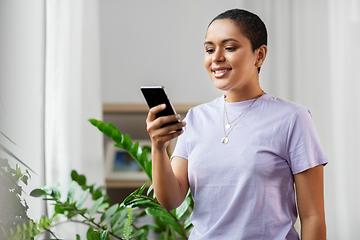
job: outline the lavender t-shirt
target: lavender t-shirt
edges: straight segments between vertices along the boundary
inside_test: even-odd
[[[200,105],[189,110],[185,120],[187,124],[184,132],[178,139],[173,155],[188,159],[188,178],[195,205],[191,218],[194,228],[190,236],[190,240],[233,239],[240,240],[251,239],[282,240],[287,239],[291,240],[300,238],[293,225],[297,217],[297,213],[295,201],[293,175],[321,164],[325,165],[327,161],[309,111],[305,107],[266,94],[260,97],[246,112],[228,135],[229,142],[224,145],[221,141],[224,136],[224,97],[220,97],[209,103]],[[253,100],[234,103],[225,103],[230,122],[234,119],[250,105]]]

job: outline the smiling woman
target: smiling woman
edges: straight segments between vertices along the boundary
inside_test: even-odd
[[[184,121],[174,125],[161,128],[162,124],[176,120],[178,116],[154,117],[163,109],[160,105],[150,109],[147,120],[147,127],[152,143],[153,185],[158,200],[168,211],[181,205],[190,187],[194,201],[194,209],[191,219],[194,226],[190,239],[194,240],[225,239],[299,239],[299,235],[294,227],[298,212],[301,220],[301,236],[303,240],[315,239],[325,240],[326,236],[323,196],[323,167],[328,162],[321,145],[308,109],[300,105],[280,99],[264,92],[259,84],[259,71],[266,58],[267,52],[267,32],[264,24],[258,16],[245,10],[235,9],[226,11],[212,20],[208,27],[205,42],[204,65],[215,87],[225,92],[224,96],[190,109]],[[165,150],[169,140],[179,136],[170,162]],[[173,131],[183,126],[183,131],[174,133]],[[298,193],[295,199],[295,187]]]
[[[209,27],[206,36],[206,40],[204,45],[206,51],[204,59],[204,64],[210,77],[217,88],[227,92],[227,102],[236,102],[251,99],[258,95],[261,91],[258,79],[258,68],[261,66],[265,59],[267,51],[266,45],[262,45],[254,51],[252,49],[252,45],[249,39],[239,31],[239,27],[235,25],[233,21],[229,19],[221,19],[213,22]]]

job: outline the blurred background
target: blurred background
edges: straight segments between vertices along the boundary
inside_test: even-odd
[[[3,137],[0,142],[36,171],[25,191],[58,182],[65,187],[71,183],[70,172],[74,169],[87,176],[89,182],[107,186],[116,195],[136,187],[136,182],[127,185],[120,181],[107,181],[105,164],[107,139],[86,120],[92,118],[110,120],[122,131],[140,140],[147,137],[145,128],[146,108],[139,88],[143,85],[163,85],[174,105],[183,115],[190,106],[210,101],[223,94],[213,86],[203,66],[203,43],[208,23],[218,14],[232,8],[244,8],[257,14],[266,23],[269,38],[268,43],[269,52],[260,74],[260,82],[264,91],[278,97],[304,105],[310,109],[324,149],[330,161],[325,168],[325,203],[328,239],[354,240],[360,238],[360,183],[359,172],[360,99],[357,91],[360,87],[359,69],[360,65],[360,2],[356,0],[273,0],[183,1],[147,0],[131,1],[109,0],[31,0],[0,0],[0,97],[1,131],[14,141],[16,146]],[[49,211],[44,202],[28,197],[29,216],[36,219]]]

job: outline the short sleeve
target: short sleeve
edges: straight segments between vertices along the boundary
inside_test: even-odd
[[[318,165],[326,165],[328,162],[327,158],[322,148],[318,134],[313,123],[310,111],[305,107],[300,107],[295,113],[289,127],[288,138],[287,142],[288,146],[288,155],[287,159],[293,173],[296,174],[304,171]]]
[[[179,157],[186,159],[188,159],[188,151],[186,141],[187,132],[188,124],[187,125],[183,127],[184,132],[177,138],[177,142],[176,143],[175,148],[171,157],[171,159],[176,156]],[[191,108],[184,119],[185,122],[188,123],[188,119],[190,118],[191,114]]]

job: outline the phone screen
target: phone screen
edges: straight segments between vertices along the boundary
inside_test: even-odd
[[[176,112],[171,103],[167,95],[163,86],[143,86],[142,85],[141,90],[150,109],[151,108],[161,104],[166,104],[166,108],[162,111],[156,114],[156,118],[163,116],[173,115],[177,113]],[[179,122],[180,121],[175,121],[163,125],[162,127],[163,127],[174,124]],[[180,130],[182,129],[178,129],[178,131]]]

